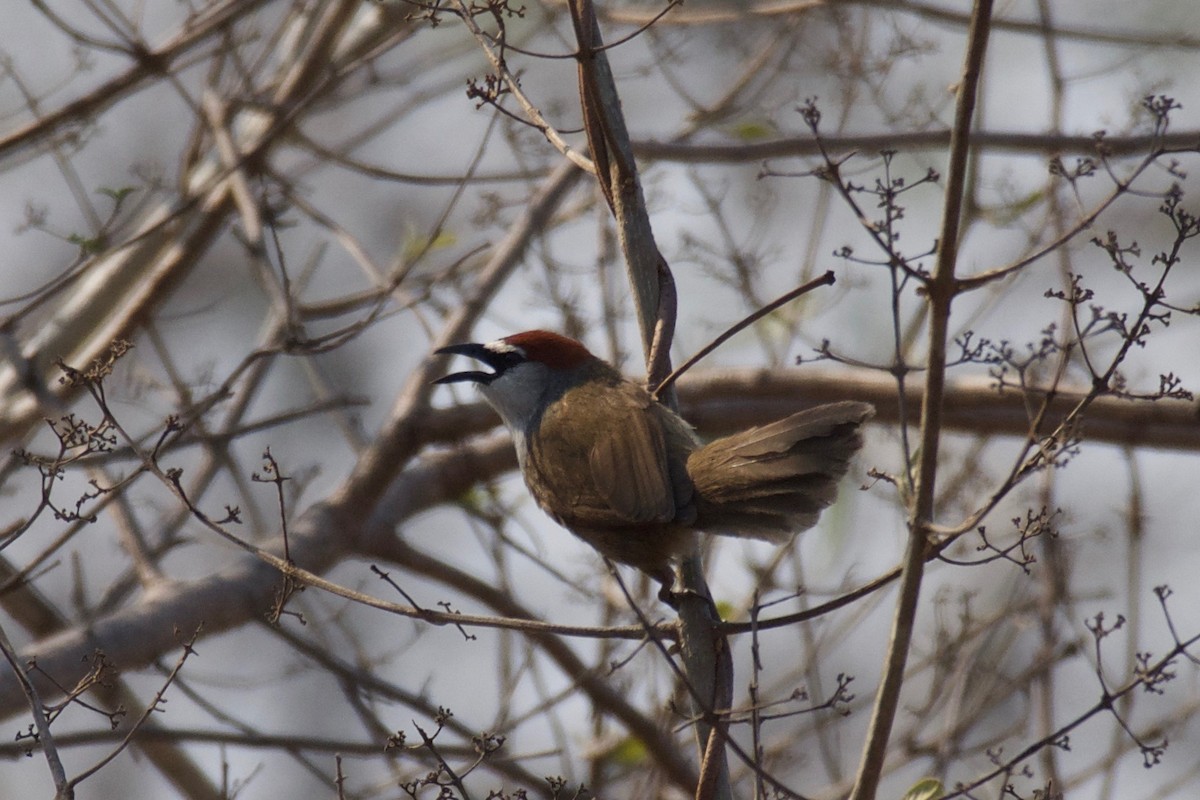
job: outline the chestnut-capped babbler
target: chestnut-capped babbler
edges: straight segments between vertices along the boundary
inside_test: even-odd
[[[438,379],[436,383],[471,382],[477,384],[485,400],[497,411],[513,437],[520,467],[530,493],[547,514],[606,557],[639,568],[662,583],[661,599],[673,604],[671,558],[692,549],[696,531],[781,542],[814,524],[822,510],[835,500],[838,483],[862,442],[860,425],[874,414],[873,406],[859,402],[838,402],[805,410],[778,421],[703,444],[682,417],[654,400],[645,388],[628,380],[573,339],[536,329],[489,342],[452,345],[435,352],[473,357],[493,370],[457,372]]]

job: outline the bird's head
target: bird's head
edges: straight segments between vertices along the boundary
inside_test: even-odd
[[[438,384],[468,382],[476,384],[487,401],[493,406],[510,429],[524,431],[539,417],[549,403],[566,391],[586,379],[584,367],[600,363],[580,342],[550,331],[534,330],[511,335],[492,342],[457,344],[437,349],[435,353],[467,356],[481,362],[492,371],[475,370],[452,373],[433,381]]]

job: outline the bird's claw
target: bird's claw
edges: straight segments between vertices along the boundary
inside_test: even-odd
[[[683,600],[690,597],[699,599],[715,611],[715,606],[712,600],[705,594],[690,588],[682,588],[676,591],[672,585],[664,584],[658,593],[659,599],[677,612],[680,610]]]

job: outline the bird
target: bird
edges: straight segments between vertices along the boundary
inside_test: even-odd
[[[659,599],[678,608],[673,560],[694,550],[699,532],[784,543],[795,533],[814,526],[821,511],[835,501],[839,481],[863,443],[861,427],[874,413],[873,405],[846,400],[805,409],[778,421],[704,443],[683,418],[574,339],[546,330],[529,330],[489,342],[455,344],[437,349],[435,354],[467,356],[489,369],[453,372],[435,380],[435,384],[474,383],[511,433],[524,482],[539,507],[558,523],[608,559],[637,568],[660,583]]]

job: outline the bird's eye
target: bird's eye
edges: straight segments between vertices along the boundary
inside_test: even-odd
[[[526,360],[524,354],[516,350],[504,353],[497,366],[498,371],[503,371],[511,367],[518,365]]]

